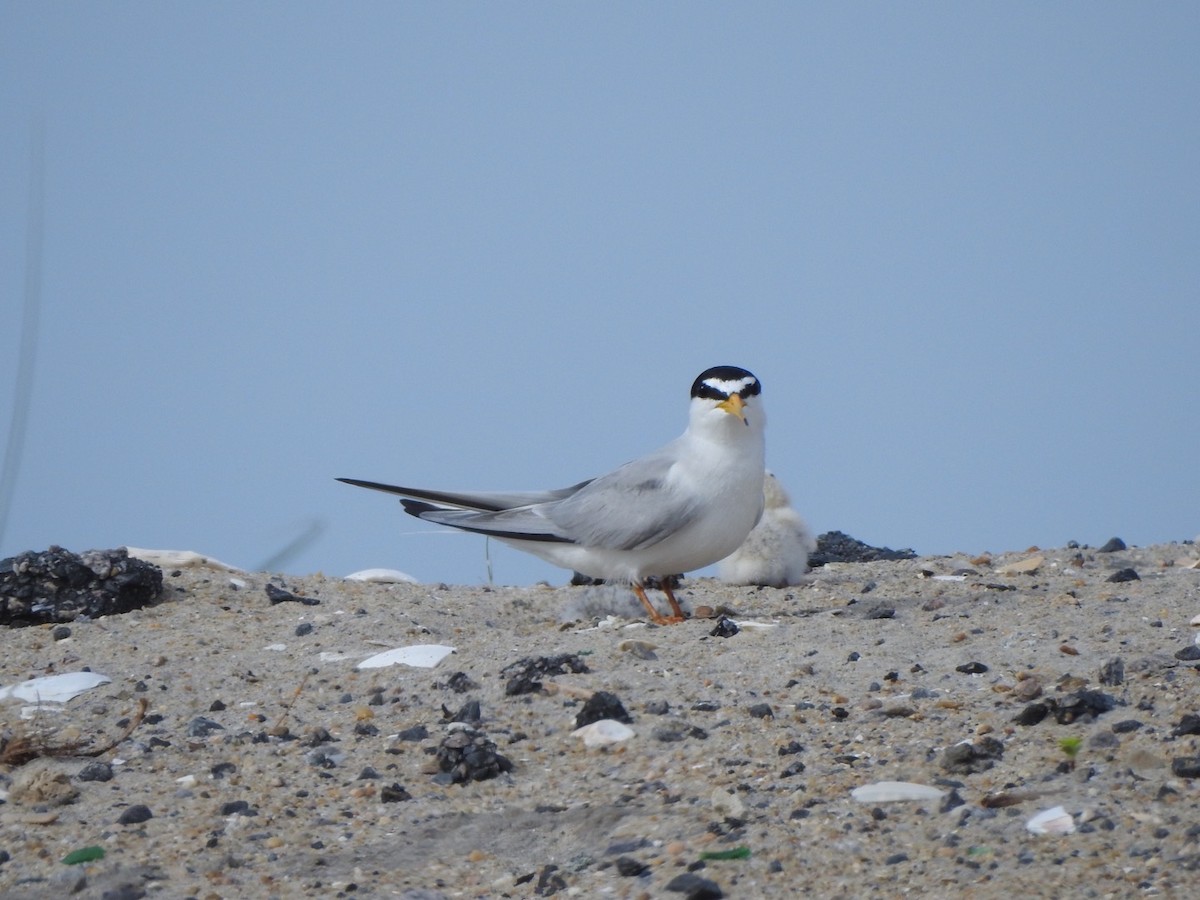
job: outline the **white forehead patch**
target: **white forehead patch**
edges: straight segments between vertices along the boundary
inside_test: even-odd
[[[721,392],[727,396],[732,396],[739,393],[750,385],[757,383],[757,379],[751,375],[734,380],[716,379],[715,378],[705,379],[703,383],[706,386]]]

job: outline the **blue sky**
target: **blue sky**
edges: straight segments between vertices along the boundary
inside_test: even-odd
[[[715,363],[748,367],[765,382],[769,461],[812,526],[925,553],[1000,551],[1122,537],[1133,544],[1188,539],[1200,533],[1197,393],[1200,311],[1200,7],[1192,3],[961,3],[51,4],[10,0],[0,8],[0,290],[8,300],[0,344],[0,429],[11,420],[24,284],[32,123],[44,122],[45,199],[40,330],[24,451],[0,554],[60,544],[76,550],[125,544],[199,551],[253,569],[307,530],[320,531],[283,570],[340,574],[373,565],[400,568],[426,580],[476,584],[488,578],[482,538],[446,534],[404,515],[391,498],[335,483],[337,475],[444,488],[536,488],[568,485],[656,447],[683,429],[691,379]],[[498,583],[562,582],[566,574],[493,542],[490,562]]]

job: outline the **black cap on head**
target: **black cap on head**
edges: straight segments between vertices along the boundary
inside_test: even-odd
[[[721,401],[735,394],[740,395],[743,399],[760,394],[761,386],[757,378],[747,370],[734,366],[716,366],[700,374],[692,385],[691,395],[694,399],[700,397]]]

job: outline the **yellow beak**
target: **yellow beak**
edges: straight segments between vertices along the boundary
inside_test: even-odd
[[[735,394],[718,404],[717,408],[737,417],[746,423],[746,420],[743,411],[744,404],[740,395]]]

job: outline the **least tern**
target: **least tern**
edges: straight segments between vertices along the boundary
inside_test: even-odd
[[[760,381],[746,369],[719,365],[700,374],[692,384],[688,426],[682,435],[656,451],[632,461],[607,474],[566,488],[539,492],[462,492],[403,487],[341,477],[344,483],[401,495],[405,511],[418,518],[495,538],[563,568],[610,581],[627,581],[656,623],[683,621],[684,615],[665,578],[712,564],[736,551],[759,520],[764,506],[765,416],[760,397]],[[672,618],[661,616],[645,594],[644,581],[653,575],[664,579],[662,588],[671,606]]]
[[[782,587],[801,583],[808,568],[808,555],[816,549],[816,541],[804,520],[791,506],[788,496],[776,476],[768,470],[764,483],[765,506],[761,519],[736,552],[720,561],[717,566],[717,578],[731,584]]]

